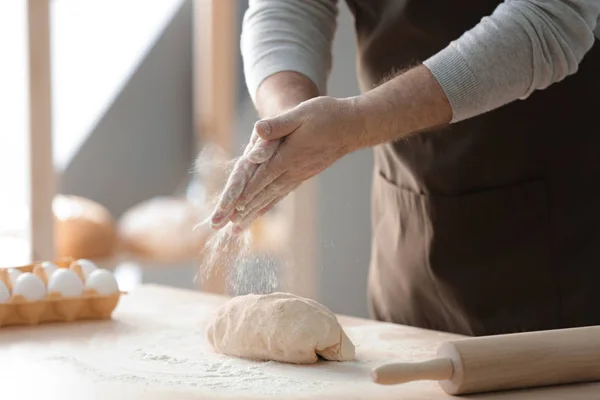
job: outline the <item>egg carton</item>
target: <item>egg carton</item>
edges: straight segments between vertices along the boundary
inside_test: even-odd
[[[110,319],[113,311],[118,304],[121,295],[127,293],[121,291],[108,295],[101,295],[93,289],[86,288],[81,296],[75,297],[63,297],[59,292],[49,292],[44,299],[37,301],[29,301],[20,295],[14,293],[6,303],[0,303],[0,327],[20,325],[35,325],[54,322],[72,322],[78,320],[95,320]],[[19,270],[24,273],[31,272],[43,281],[47,287],[48,281],[45,270],[41,267],[42,261],[31,264],[17,267],[11,267]],[[81,267],[73,259],[65,258],[59,260],[51,261],[59,268],[71,268],[78,276],[85,284],[85,276]],[[8,268],[0,268],[0,278],[12,294],[12,286]]]

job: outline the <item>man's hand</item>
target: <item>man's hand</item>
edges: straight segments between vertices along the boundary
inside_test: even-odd
[[[211,220],[212,227],[219,230],[228,223],[230,219],[235,213],[234,206],[248,181],[253,175],[260,164],[270,159],[273,155],[279,146],[281,140],[265,140],[259,137],[254,128],[249,142],[240,158],[235,164],[224,189]]]
[[[236,180],[237,185],[230,185],[224,190],[222,198],[228,200],[222,203],[220,215],[234,223],[234,233],[244,230],[253,220],[267,211],[304,181],[312,177],[327,168],[340,158],[357,149],[362,131],[362,123],[355,111],[353,99],[337,99],[329,97],[318,97],[302,103],[290,110],[274,117],[264,119],[256,123],[253,136],[259,136],[246,149],[245,153],[240,160],[240,171],[252,171],[251,177],[242,189],[239,182],[250,175],[240,172],[240,180]],[[254,170],[252,166],[253,162],[262,162]],[[276,150],[274,154],[270,153],[272,149]]]
[[[235,164],[220,198],[211,218],[211,224],[214,229],[220,229],[228,223],[235,212],[233,205],[238,199],[250,177],[254,174],[259,164],[264,162],[271,158],[279,146],[281,139],[273,140],[265,140],[259,137],[254,128],[249,142],[240,158]],[[302,102],[318,96],[318,90],[315,84],[307,77],[299,73],[291,71],[283,71],[267,77],[258,88],[256,99],[256,108],[261,118],[272,117],[292,109]]]

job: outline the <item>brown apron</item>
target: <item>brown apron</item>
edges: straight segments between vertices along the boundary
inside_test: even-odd
[[[519,100],[484,115],[376,148],[372,206],[373,245],[369,282],[371,310],[375,318],[425,328],[471,335],[493,334],[600,324],[600,187],[600,75],[600,45],[598,41],[580,64],[579,72],[523,101]],[[359,79],[363,90],[368,90],[396,71],[428,58],[478,23],[483,16],[490,15],[501,1],[478,0],[347,0],[354,15],[359,49]]]

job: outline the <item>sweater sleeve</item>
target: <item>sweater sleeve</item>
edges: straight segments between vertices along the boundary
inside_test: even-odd
[[[271,75],[283,71],[293,71],[303,74],[314,82],[321,95],[325,94],[328,76],[331,70],[332,61],[331,48],[337,26],[338,0],[250,0],[242,25],[241,46],[246,84],[252,100],[256,101],[256,92],[262,81]]]
[[[600,0],[506,0],[489,16],[484,18],[473,28],[451,43],[447,47],[424,62],[437,80],[448,97],[453,110],[453,123],[490,111],[518,99],[527,99],[534,91],[543,89],[577,72],[578,66],[595,41],[594,33],[600,13]]]

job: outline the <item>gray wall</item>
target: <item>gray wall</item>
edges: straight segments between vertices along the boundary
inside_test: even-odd
[[[363,150],[345,157],[323,173],[318,180],[319,232],[319,263],[322,267],[321,276],[320,300],[335,312],[364,317],[368,317],[367,296],[367,279],[371,242],[370,215],[370,193],[373,158],[371,150]],[[356,52],[353,19],[344,2],[340,2],[341,8],[338,29],[333,49],[334,64],[328,87],[329,95],[340,97],[352,96],[359,93],[356,77]]]
[[[318,211],[317,264],[320,269],[320,287],[318,293],[319,300],[336,312],[355,316],[368,317],[367,298],[367,279],[371,240],[370,217],[370,190],[373,158],[371,150],[365,150],[350,155],[339,161],[317,178],[318,196]],[[334,63],[328,86],[329,95],[342,97],[359,94],[355,66],[356,50],[352,17],[344,2],[340,2],[340,15],[337,32],[333,48]],[[240,146],[247,140],[256,116],[244,88],[245,101],[241,103],[240,118],[238,122],[238,141]],[[243,83],[243,75],[239,79]]]
[[[81,195],[104,204],[117,218],[129,207],[156,195],[170,195],[183,183],[193,162],[192,91],[192,3],[188,0],[175,15],[172,21],[147,55],[124,88],[63,173],[61,180],[61,193]]]

